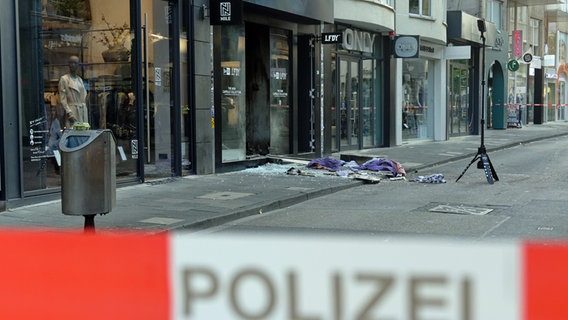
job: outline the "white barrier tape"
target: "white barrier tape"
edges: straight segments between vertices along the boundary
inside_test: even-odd
[[[367,237],[224,235],[202,235],[175,233],[152,236],[136,234],[98,234],[0,231],[0,255],[4,258],[0,276],[0,319],[13,319],[277,319],[334,320],[366,318],[383,319],[513,320],[568,319],[568,306],[565,302],[565,293],[568,289],[568,242],[548,243],[494,242],[474,242],[445,239],[380,239]]]

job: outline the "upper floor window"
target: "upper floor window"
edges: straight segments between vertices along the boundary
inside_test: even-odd
[[[534,46],[533,47],[533,54],[536,55],[540,56],[542,54],[540,48],[540,41],[541,35],[540,37],[541,29],[541,21],[533,18],[530,18],[529,31],[528,40],[530,45]]]
[[[409,13],[424,16],[431,16],[431,0],[409,0]]]
[[[495,24],[498,30],[503,30],[502,15],[503,1],[493,0],[487,0],[486,11],[486,20],[487,20]]]

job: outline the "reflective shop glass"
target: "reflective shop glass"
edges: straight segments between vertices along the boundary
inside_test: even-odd
[[[140,0],[142,38],[137,40],[141,43],[143,69],[140,74],[133,74],[132,50],[134,42],[134,26],[130,25],[131,9],[129,0],[76,0],[72,1],[50,0],[34,0],[19,2],[19,34],[22,87],[21,106],[23,152],[24,192],[60,187],[60,159],[58,145],[63,130],[69,129],[74,121],[88,122],[90,129],[110,129],[117,141],[117,179],[136,179],[138,175],[138,164],[144,147],[144,170],[146,178],[172,176],[174,162],[183,160],[174,158],[172,120],[177,113],[186,115],[182,124],[186,127],[188,120],[187,97],[182,102],[186,108],[174,108],[173,103],[176,85],[172,83],[173,40],[171,24],[174,10],[171,2],[159,0]],[[185,158],[184,168],[190,168],[187,138],[182,151]],[[134,91],[136,81],[142,81],[143,96],[136,98]],[[136,105],[142,105],[142,114],[138,116]],[[138,119],[143,119],[143,125],[139,128]]]
[[[428,85],[434,83],[434,76],[433,71],[428,69],[432,63],[425,59],[403,59],[403,68],[402,99],[403,103],[402,108],[402,136],[403,140],[427,140],[433,138],[433,100],[432,87]]]
[[[125,159],[117,164],[117,174],[123,177],[136,176],[135,121],[136,117],[134,105],[135,99],[132,89],[131,58],[132,34],[129,23],[130,10],[129,1],[106,0],[88,1],[46,1],[33,0],[19,2],[19,30],[22,91],[21,95],[24,187],[25,191],[41,190],[60,186],[60,159],[58,146],[63,130],[68,129],[71,123],[70,114],[86,109],[85,121],[90,124],[91,129],[111,129],[117,139],[117,144],[124,151]],[[74,71],[69,63],[71,56],[77,57],[79,62]],[[64,84],[64,75],[71,75],[69,83]],[[78,94],[84,89],[86,94]]]

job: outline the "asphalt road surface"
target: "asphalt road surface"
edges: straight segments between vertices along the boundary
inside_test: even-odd
[[[208,233],[231,232],[275,233],[280,232],[381,235],[379,236],[453,237],[484,240],[489,239],[563,239],[568,237],[568,139],[562,137],[522,145],[499,151],[489,152],[489,156],[498,176],[499,180],[492,185],[487,182],[484,172],[474,163],[457,183],[456,180],[472,159],[462,160],[408,174],[406,181],[391,181],[384,178],[379,184],[368,184],[311,200],[283,209],[257,215],[228,223],[221,226],[202,231]],[[447,183],[436,184],[411,182],[419,176],[429,176],[433,174],[443,174]]]

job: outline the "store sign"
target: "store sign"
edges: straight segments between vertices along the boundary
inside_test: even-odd
[[[510,60],[507,65],[509,71],[515,72],[516,71],[519,69],[520,65],[518,61],[513,59],[514,60]]]
[[[374,45],[375,35],[368,32],[358,30],[348,29],[343,30],[343,39],[342,44],[344,49],[353,51],[357,51],[367,53],[373,53],[373,49]]]
[[[241,24],[243,21],[243,5],[242,0],[210,0],[210,25],[226,25]]]
[[[420,50],[421,52],[430,53],[432,54],[435,53],[435,48],[430,46],[425,45],[421,45],[420,48]]]
[[[395,37],[394,52],[396,58],[416,58],[419,56],[420,42],[420,37],[418,36],[403,35]]]
[[[454,60],[471,59],[471,46],[467,45],[469,46],[449,46],[444,48],[445,56],[447,60]]]
[[[537,69],[542,69],[542,60],[540,56],[533,56],[533,58],[530,64],[530,68]]]
[[[514,30],[512,35],[513,37],[513,47],[514,57],[520,57],[523,53],[523,41],[522,30]]]
[[[556,57],[555,55],[544,55],[543,60],[543,66],[548,67],[555,67],[555,63]]]
[[[339,32],[336,32],[332,33],[322,33],[322,44],[331,44],[342,43],[343,41],[343,34]]]
[[[500,35],[496,37],[495,40],[493,47],[493,50],[500,51],[501,51],[505,42],[505,41],[502,36],[500,36]]]

